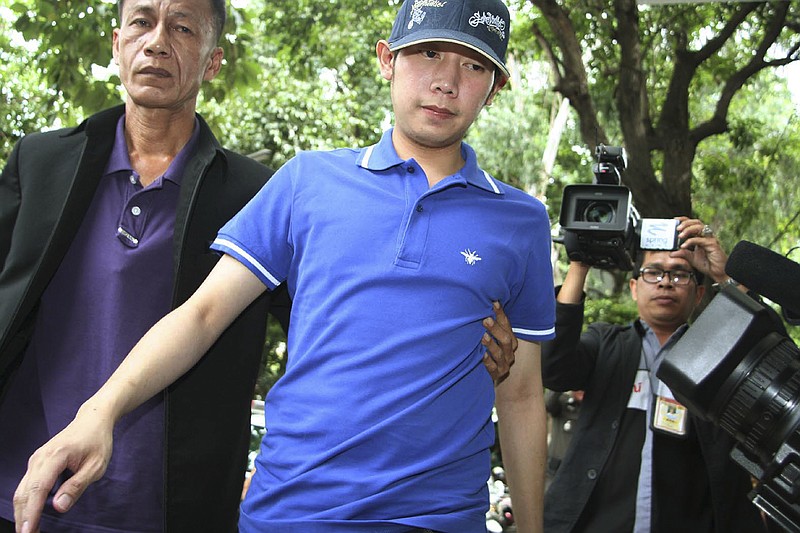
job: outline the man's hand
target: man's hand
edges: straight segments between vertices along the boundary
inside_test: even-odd
[[[715,282],[720,282],[728,278],[724,271],[727,260],[727,256],[717,239],[711,231],[704,233],[705,224],[700,219],[690,219],[686,217],[677,217],[680,222],[678,226],[679,236],[684,242],[678,251],[672,252],[671,256],[684,258],[697,270],[708,276]]]
[[[481,342],[487,350],[484,355],[483,362],[495,382],[498,383],[506,377],[515,361],[515,352],[518,346],[518,341],[512,331],[510,323],[498,301],[493,303],[496,318],[488,317],[483,320],[483,324],[486,329]]]
[[[53,499],[53,508],[62,513],[69,510],[92,482],[100,479],[106,470],[112,451],[112,438],[113,424],[91,410],[82,412],[62,431],[36,451],[29,460],[28,469],[14,494],[14,517],[17,533],[29,533],[38,532],[41,515],[47,498],[61,473],[67,470],[74,473],[59,487]]]

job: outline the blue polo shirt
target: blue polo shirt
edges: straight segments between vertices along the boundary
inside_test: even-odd
[[[406,531],[409,526],[445,531],[484,532],[491,445],[495,441],[491,413],[494,400],[493,383],[482,362],[483,318],[493,315],[492,300],[501,301],[519,338],[534,341],[550,340],[554,333],[554,308],[548,219],[543,205],[529,195],[497,181],[478,167],[473,149],[462,143],[465,166],[430,189],[423,169],[413,160],[402,161],[395,152],[389,130],[378,144],[365,149],[302,153],[282,167],[255,198],[221,230],[212,247],[240,260],[271,289],[286,281],[293,300],[287,370],[267,396],[266,433],[257,462],[257,471],[241,510],[241,531]]]

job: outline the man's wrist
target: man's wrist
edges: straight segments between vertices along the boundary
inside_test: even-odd
[[[720,282],[714,283],[712,286],[713,289],[718,290],[722,290],[724,287],[729,286],[737,288],[741,285],[736,280],[728,276],[727,278]]]

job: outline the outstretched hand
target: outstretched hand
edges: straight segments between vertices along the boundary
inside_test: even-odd
[[[685,259],[697,270],[710,277],[714,282],[720,282],[727,278],[725,267],[728,259],[718,240],[708,226],[698,219],[690,219],[686,217],[677,217],[680,221],[678,228],[680,238],[684,241],[679,250],[672,253],[672,257],[680,257]],[[708,229],[704,233],[704,227]]]
[[[486,329],[481,341],[486,350],[483,358],[483,362],[496,384],[502,381],[508,374],[515,361],[515,352],[519,343],[512,331],[510,323],[502,307],[498,302],[494,302],[493,306],[496,318],[488,317],[483,320],[483,324]]]
[[[101,478],[106,469],[112,453],[112,438],[113,424],[90,411],[79,415],[62,431],[36,451],[29,460],[28,469],[14,493],[14,517],[17,533],[31,533],[38,532],[41,515],[48,496],[62,472],[67,470],[73,473],[58,489],[53,498],[53,507],[59,512],[66,512],[72,507],[91,483]]]

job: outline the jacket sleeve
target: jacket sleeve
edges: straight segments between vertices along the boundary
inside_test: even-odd
[[[584,311],[584,299],[578,304],[556,303],[556,334],[554,339],[543,343],[542,350],[542,364],[543,384],[548,389],[557,391],[584,390],[592,374],[599,351],[600,341],[599,329],[591,326],[582,334]],[[560,288],[556,287],[556,295]]]
[[[18,141],[0,176],[0,272],[3,268],[10,249],[12,235],[20,205],[21,195],[17,162],[21,143]]]
[[[288,334],[290,313],[291,311],[291,303],[286,282],[282,284],[271,293],[270,314],[281,326],[285,334]]]

